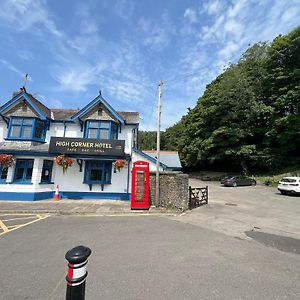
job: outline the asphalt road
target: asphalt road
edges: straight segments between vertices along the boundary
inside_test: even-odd
[[[129,217],[90,217],[60,216],[47,218],[0,236],[0,299],[18,300],[23,299],[65,299],[67,262],[64,258],[66,251],[73,247],[81,244],[90,247],[93,252],[89,260],[86,293],[86,299],[199,299],[300,299],[300,256],[295,253],[285,252],[248,238],[244,239],[166,217],[141,216]]]

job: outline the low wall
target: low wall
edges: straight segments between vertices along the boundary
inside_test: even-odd
[[[189,185],[188,184],[188,175],[180,172],[164,171],[166,172],[160,172],[160,201],[159,206],[170,209],[175,209],[179,211],[184,211],[188,209],[189,190],[188,189]],[[155,205],[156,178],[156,173],[151,171],[150,176],[150,197],[151,205]]]

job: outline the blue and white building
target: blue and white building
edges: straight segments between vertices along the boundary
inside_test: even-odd
[[[81,109],[52,109],[43,104],[30,94],[22,87],[19,92],[14,93],[13,98],[0,107],[0,154],[6,154],[13,155],[14,163],[8,167],[1,165],[0,172],[0,200],[25,200],[32,201],[52,198],[58,184],[62,198],[81,199],[117,199],[128,200],[130,196],[130,173],[132,161],[132,152],[137,146],[137,138],[139,122],[139,114],[135,112],[120,112],[115,110],[100,94],[88,104]],[[74,161],[64,174],[63,168],[54,162],[54,158],[62,153],[68,158]],[[119,170],[113,166],[118,159],[126,162],[125,166]]]

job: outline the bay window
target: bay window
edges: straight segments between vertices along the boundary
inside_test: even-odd
[[[26,117],[11,117],[10,120],[7,139],[18,140],[28,140],[44,142],[45,138],[46,130],[46,126],[45,122],[36,118]]]
[[[85,138],[100,139],[117,139],[118,137],[118,126],[115,122],[111,121],[110,121],[109,121],[88,120],[87,122],[86,120],[85,133]]]

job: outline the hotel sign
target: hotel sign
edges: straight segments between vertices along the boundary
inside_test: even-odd
[[[124,154],[125,140],[100,140],[96,139],[76,138],[51,137],[49,148],[49,153],[60,154],[95,155],[123,156]]]

